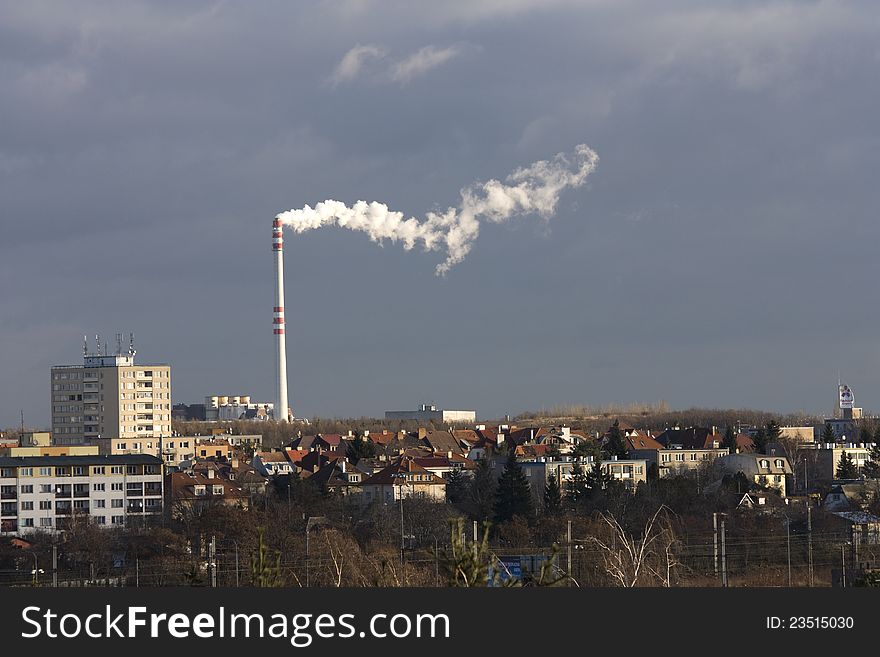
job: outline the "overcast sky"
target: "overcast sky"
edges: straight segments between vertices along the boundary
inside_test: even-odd
[[[172,364],[174,402],[200,402],[207,394],[250,394],[261,401],[274,398],[271,221],[275,213],[328,199],[381,201],[409,216],[459,203],[459,190],[586,142],[601,159],[586,185],[562,192],[556,216],[548,220],[531,216],[484,227],[469,256],[442,278],[434,275],[442,255],[373,244],[365,235],[331,227],[285,238],[290,397],[297,415],[358,416],[414,407],[424,400],[490,417],[560,404],[667,400],[674,408],[694,405],[830,412],[839,371],[865,409],[880,409],[880,306],[877,302],[880,232],[880,6],[875,2],[706,2],[497,0],[425,3],[353,0],[348,2],[0,3],[0,425],[49,424],[49,366],[81,362],[82,334],[135,332],[139,360]]]

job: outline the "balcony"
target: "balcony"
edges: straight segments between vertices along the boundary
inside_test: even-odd
[[[55,497],[58,498],[71,498],[72,492],[69,486],[61,486],[56,488]]]
[[[17,494],[14,490],[10,492],[5,491],[0,494],[0,499],[5,500],[13,500],[17,499]]]

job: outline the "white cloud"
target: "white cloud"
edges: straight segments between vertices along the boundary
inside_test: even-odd
[[[387,52],[385,48],[375,45],[362,45],[358,44],[348,51],[334,69],[330,79],[332,84],[335,85],[355,79],[368,61],[383,58]]]
[[[432,45],[428,45],[394,64],[391,69],[391,77],[394,81],[405,83],[437,67],[461,54],[461,48],[457,46],[451,46],[444,48],[438,48]]]
[[[428,45],[415,52],[395,61],[390,61],[383,68],[373,70],[374,76],[377,80],[397,82],[404,84],[415,78],[420,76],[462,54],[463,50],[458,44],[444,47]],[[334,87],[342,83],[352,81],[367,73],[366,68],[371,61],[379,61],[386,58],[388,51],[384,46],[372,44],[363,45],[357,44],[346,53],[334,69],[329,79],[330,84]]]

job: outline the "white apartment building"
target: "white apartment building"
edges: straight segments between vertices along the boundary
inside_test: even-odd
[[[171,434],[171,374],[169,365],[135,365],[135,353],[132,348],[125,354],[89,354],[84,347],[83,365],[51,367],[51,389],[52,431],[54,443],[58,445],[80,444],[102,438],[119,438],[134,439],[167,436]]]
[[[134,522],[147,524],[161,516],[163,508],[163,470],[161,461],[156,457],[145,455],[96,456],[24,457],[0,457],[0,533],[22,535],[37,531],[57,532],[66,529],[74,519],[85,519],[99,526],[123,526]]]

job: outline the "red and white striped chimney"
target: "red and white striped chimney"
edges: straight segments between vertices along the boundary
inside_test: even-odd
[[[284,283],[282,222],[276,217],[273,222],[273,250],[276,279],[275,290],[275,305],[273,311],[273,329],[276,345],[276,392],[275,411],[274,415],[276,420],[288,421],[287,367],[286,360],[285,326],[284,311]]]

